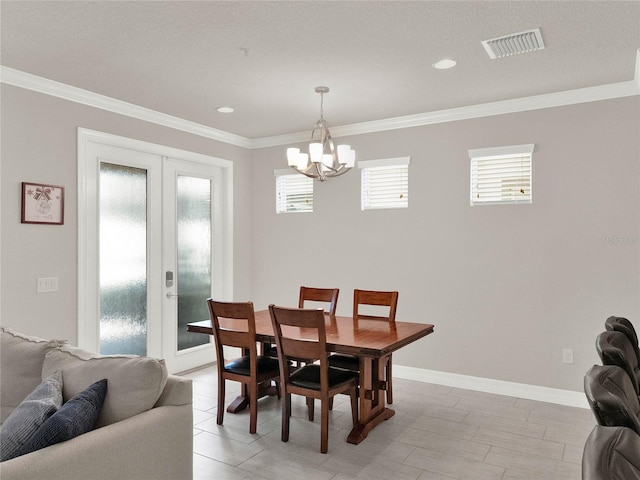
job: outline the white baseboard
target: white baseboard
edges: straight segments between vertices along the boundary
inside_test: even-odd
[[[582,408],[589,408],[584,392],[579,392],[491,379],[437,371],[399,365],[394,364],[393,369],[394,377],[423,382],[483,392],[563,405]]]

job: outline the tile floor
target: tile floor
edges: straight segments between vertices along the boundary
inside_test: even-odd
[[[359,446],[345,443],[351,427],[348,396],[335,397],[334,410],[330,414],[329,453],[319,453],[320,442],[319,405],[316,401],[316,422],[309,422],[306,417],[306,406],[302,397],[293,396],[290,438],[288,444],[280,441],[280,402],[274,396],[259,400],[258,434],[249,434],[248,410],[238,414],[225,414],[223,426],[216,425],[217,374],[214,365],[184,375],[193,380],[194,400],[194,480],[264,480],[325,480],[371,479],[418,480],[482,479],[503,480],[580,480],[582,447],[595,422],[589,410],[562,406],[394,378],[394,417],[376,427]],[[237,382],[227,382],[227,405],[239,393],[240,387]]]

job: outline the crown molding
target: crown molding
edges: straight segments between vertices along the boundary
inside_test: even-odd
[[[0,82],[5,84],[23,88],[48,95],[141,120],[230,144],[246,148],[252,148],[252,141],[247,138],[219,130],[143,107],[45,78],[0,65]]]
[[[630,81],[501,101],[442,110],[335,127],[330,128],[334,138],[458,121],[584,103],[640,95],[640,48],[636,56],[635,79]],[[116,113],[181,131],[249,149],[254,149],[307,142],[311,136],[308,131],[289,134],[251,139],[216,129],[75,87],[0,65],[0,82]]]
[[[515,99],[468,106],[418,114],[397,117],[336,127],[331,127],[331,133],[333,138],[407,128],[493,116],[591,102],[640,95],[640,81],[628,81],[619,83],[578,89]],[[259,148],[297,143],[309,140],[309,132],[299,132],[292,134],[254,139],[252,148]]]

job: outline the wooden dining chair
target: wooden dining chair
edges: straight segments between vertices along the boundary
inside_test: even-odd
[[[339,293],[339,288],[321,288],[301,286],[299,292],[298,308],[309,308],[318,306],[319,303],[325,303],[328,308],[324,308],[324,313],[333,317],[335,315]],[[266,345],[263,354],[277,358],[278,356],[277,349],[275,345]],[[306,302],[311,302],[311,306],[310,304]]]
[[[277,359],[257,354],[254,307],[252,302],[219,302],[209,298],[207,301],[211,318],[217,358],[218,384],[217,424],[222,426],[224,413],[225,387],[225,380],[231,380],[239,382],[243,385],[243,394],[249,398],[250,418],[250,433],[256,433],[257,427],[257,405],[259,385],[263,382],[275,380],[277,385],[280,371]],[[231,361],[227,362],[224,357],[223,346],[238,347],[242,349],[242,356]],[[278,399],[281,391],[278,387]]]
[[[322,309],[299,309],[279,307],[270,304],[269,308],[279,356],[281,394],[283,398],[282,407],[282,423],[281,438],[283,442],[288,442],[291,411],[291,395],[295,394],[314,399],[319,399],[321,403],[321,453],[328,453],[329,399],[340,393],[348,393],[351,399],[352,420],[354,427],[358,420],[358,406],[357,391],[358,373],[328,366],[328,353],[326,343],[325,316]],[[290,358],[314,360],[319,359],[314,363],[308,363],[296,369],[289,360]]]
[[[362,290],[354,289],[353,314],[353,319],[355,323],[359,319],[369,319],[385,321],[391,323],[395,322],[398,297],[398,291],[378,291]],[[329,357],[329,365],[336,367],[356,371],[360,371],[360,360],[357,356],[345,354],[334,354]],[[385,379],[386,399],[388,404],[393,404],[392,375],[392,355],[388,354],[385,370]],[[364,306],[383,307],[388,314],[386,315],[379,315],[379,311],[374,312],[370,310],[360,309]]]

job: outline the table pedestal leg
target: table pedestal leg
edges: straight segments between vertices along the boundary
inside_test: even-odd
[[[370,431],[377,425],[393,416],[395,411],[385,407],[385,401],[386,397],[385,393],[386,383],[384,376],[385,366],[387,361],[387,357],[377,358],[360,357],[360,361],[359,420],[350,433],[347,439],[348,443],[358,444],[365,439]]]

